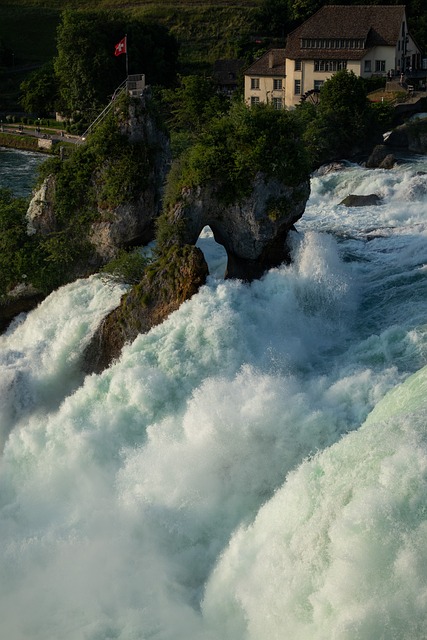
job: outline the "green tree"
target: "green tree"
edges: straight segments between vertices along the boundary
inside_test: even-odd
[[[58,90],[57,83],[52,62],[45,64],[45,65],[28,76],[20,85],[21,93],[21,97],[20,101],[21,105],[26,112],[35,114],[40,117],[46,117],[50,112],[55,111],[58,99]]]
[[[229,100],[224,96],[218,93],[216,85],[212,79],[201,76],[190,75],[179,77],[179,87],[172,89],[167,89],[162,92],[163,101],[167,106],[169,112],[168,123],[171,129],[178,131],[185,130],[198,131],[205,125],[215,116],[225,113],[229,107]]]
[[[98,113],[101,107],[105,106],[114,91],[126,78],[126,55],[114,56],[114,47],[126,34],[128,46],[128,73],[145,73],[147,83],[168,85],[175,78],[177,55],[177,45],[175,40],[163,26],[122,19],[119,14],[97,12],[93,13],[65,10],[57,34],[57,46],[58,54],[54,62],[55,72],[58,80],[60,97],[68,115],[80,114],[88,121]]]
[[[22,281],[27,274],[30,238],[26,235],[25,217],[27,202],[23,199],[17,199],[13,198],[11,191],[6,189],[0,189],[0,297],[17,284]]]
[[[314,117],[306,126],[304,138],[312,157],[313,164],[317,165],[347,156],[357,151],[362,151],[368,144],[372,144],[373,138],[378,131],[379,124],[375,117],[375,111],[367,98],[365,84],[362,78],[358,77],[352,72],[344,70],[338,72],[325,82],[321,89],[319,104],[313,113]]]
[[[254,25],[259,33],[267,33],[272,36],[284,38],[294,27],[292,11],[292,5],[290,5],[289,0],[262,0],[262,1],[255,15]]]
[[[61,23],[58,28],[57,37],[57,45],[58,55],[54,62],[55,72],[58,79],[60,96],[67,111],[67,115],[72,115],[81,112],[90,116],[95,114],[106,100],[107,96],[120,81],[118,72],[114,65],[113,46],[114,40],[108,38],[105,27],[109,20],[108,16],[100,13],[89,13],[66,10],[63,14]]]
[[[236,202],[250,193],[256,173],[260,172],[269,178],[275,178],[293,187],[307,179],[309,167],[307,154],[301,142],[302,127],[293,112],[275,110],[272,106],[263,104],[250,108],[241,103],[234,103],[228,114],[212,119],[199,137],[198,141],[187,152],[186,156],[180,161],[179,172],[172,171],[168,181],[166,199],[169,205],[178,197],[183,187],[212,184],[225,204]]]

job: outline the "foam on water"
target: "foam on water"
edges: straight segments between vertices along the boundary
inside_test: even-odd
[[[16,318],[5,334],[0,337],[0,446],[3,446],[5,438],[12,427],[33,412],[45,411],[55,406],[82,381],[82,375],[79,368],[81,353],[104,315],[118,304],[125,289],[115,285],[107,285],[96,277],[77,281],[63,288],[58,296],[55,292],[47,298],[27,317],[23,314]]]
[[[425,543],[427,532],[427,454],[426,403],[427,369],[423,369],[411,381],[398,388],[402,406],[390,410],[388,395],[380,404],[387,408],[382,421],[376,421],[379,411],[363,427],[305,463],[289,475],[285,484],[260,511],[253,524],[239,529],[234,535],[213,574],[206,589],[203,611],[214,636],[226,639],[278,639],[282,638],[336,640],[407,638],[424,638],[427,621],[427,548]],[[414,387],[423,387],[423,394],[414,394]]]
[[[304,229],[293,237],[293,265],[272,270],[252,285],[211,277],[201,291],[163,323],[125,347],[121,358],[106,371],[83,379],[77,371],[82,352],[101,317],[118,303],[121,292],[95,277],[60,289],[1,338],[3,434],[5,443],[0,470],[0,614],[5,638],[41,640],[170,639],[177,640],[270,640],[276,638],[395,638],[416,614],[411,640],[421,640],[423,594],[427,575],[421,543],[424,487],[422,392],[410,412],[412,387],[410,375],[425,364],[427,339],[422,311],[425,300],[421,261],[426,252],[426,238],[407,225],[376,240],[363,240],[362,226],[356,238]],[[342,212],[334,204],[328,214],[331,231],[337,230]],[[408,294],[393,297],[399,277]],[[394,633],[388,636],[378,629],[381,618]],[[17,393],[9,394],[11,371]],[[395,592],[402,600],[394,615]],[[404,481],[396,494],[399,473]]]

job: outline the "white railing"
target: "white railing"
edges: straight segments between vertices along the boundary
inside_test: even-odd
[[[87,136],[95,126],[101,122],[108,114],[112,108],[117,97],[123,93],[126,90],[127,78],[114,92],[111,99],[109,103],[104,109],[89,126],[82,135],[80,139],[85,140]]]

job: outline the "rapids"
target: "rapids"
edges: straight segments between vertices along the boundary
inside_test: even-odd
[[[427,159],[413,158],[390,171],[370,170],[349,164],[341,171],[313,177],[311,199],[292,239],[293,265],[274,269],[250,285],[221,279],[225,261],[206,231],[200,240],[212,270],[207,284],[166,321],[124,348],[121,358],[102,374],[83,377],[78,366],[85,346],[104,315],[119,302],[123,289],[96,276],[59,289],[30,314],[18,317],[0,341],[0,537],[0,613],[2,637],[12,640],[387,640],[423,640],[427,626],[427,280]],[[366,194],[374,192],[384,198],[381,206],[348,208],[338,204],[349,193]]]

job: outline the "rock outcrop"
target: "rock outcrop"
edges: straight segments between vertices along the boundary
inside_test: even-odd
[[[394,166],[396,161],[394,156],[386,145],[382,144],[383,145],[376,145],[373,150],[366,163],[366,168],[373,168],[392,169]]]
[[[226,278],[238,278],[249,281],[259,277],[270,268],[289,261],[289,251],[287,245],[287,234],[302,215],[310,192],[309,180],[293,187],[287,186],[275,179],[267,179],[262,173],[258,173],[254,181],[251,194],[239,202],[227,206],[222,204],[216,187],[208,187],[183,190],[180,200],[168,213],[171,225],[175,225],[179,231],[178,244],[195,244],[204,226],[208,225],[212,230],[215,240],[225,248],[228,258]]]
[[[427,154],[427,118],[419,118],[421,119],[411,120],[404,124],[399,126],[392,130],[385,141],[386,147],[407,150],[413,153],[422,154]]]
[[[155,227],[154,223],[161,210],[162,190],[171,161],[169,138],[157,124],[149,105],[151,96],[148,88],[141,98],[130,103],[128,115],[120,124],[120,130],[128,139],[130,144],[143,143],[143,148],[147,150],[150,161],[145,175],[141,177],[141,188],[136,198],[116,206],[110,206],[95,189],[95,198],[98,215],[88,231],[88,238],[93,249],[93,256],[88,261],[97,267],[107,262],[116,256],[119,249],[131,246],[146,244],[154,238]],[[27,212],[28,234],[39,233],[45,235],[59,230],[55,206],[56,177],[50,174],[34,194]],[[102,183],[102,174],[105,169],[101,166],[96,169],[98,175],[93,175],[93,184]],[[112,158],[107,158],[106,163],[111,162]]]
[[[16,316],[22,313],[27,313],[36,307],[45,297],[43,293],[35,289],[30,285],[25,285],[23,284],[18,286],[6,296],[0,300],[0,333],[4,332]]]
[[[339,203],[348,207],[369,206],[373,206],[382,204],[382,198],[376,194],[360,195],[350,194]]]
[[[84,355],[84,369],[87,373],[100,372],[120,356],[121,350],[125,344],[133,341],[139,333],[147,332],[152,327],[162,322],[169,314],[178,309],[182,303],[196,293],[201,285],[205,283],[209,271],[202,252],[196,247],[187,245],[182,247],[175,246],[150,266],[141,282],[130,290],[122,299],[120,306],[108,315],[97,330]]]

